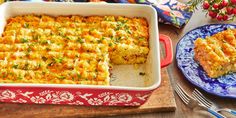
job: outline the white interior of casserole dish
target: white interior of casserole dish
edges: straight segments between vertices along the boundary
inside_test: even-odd
[[[0,10],[0,33],[2,33],[7,19],[18,15],[31,14],[44,14],[53,16],[66,15],[78,15],[87,16],[98,15],[102,16],[107,15],[121,16],[134,17],[144,17],[147,19],[149,26],[149,42],[150,50],[147,62],[143,64],[137,66],[131,65],[114,65],[113,70],[112,68],[111,86],[82,85],[57,84],[9,84],[5,83],[0,85],[9,86],[28,86],[49,87],[53,87],[88,88],[86,87],[93,88],[108,88],[130,90],[151,90],[159,86],[161,81],[160,70],[159,39],[158,41],[157,15],[155,9],[150,6],[146,5],[128,4],[109,4],[103,3],[105,4],[97,3],[71,3],[39,2],[9,2],[1,5]],[[146,74],[144,76],[140,75],[139,72],[143,72]]]

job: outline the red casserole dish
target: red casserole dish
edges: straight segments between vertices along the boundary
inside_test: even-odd
[[[0,31],[2,34],[7,19],[18,15],[29,14],[46,14],[54,16],[63,15],[80,15],[84,16],[99,15],[101,16],[108,15],[134,17],[145,17],[149,24],[149,43],[150,51],[148,57],[147,62],[136,67],[132,65],[120,65],[114,66],[114,69],[110,72],[117,78],[111,82],[111,86],[85,85],[56,84],[27,84],[19,83],[15,84],[9,83],[0,83],[0,102],[26,103],[45,104],[58,104],[81,105],[95,105],[118,106],[138,106],[143,104],[148,98],[154,89],[155,90],[161,84],[161,67],[164,67],[171,63],[172,59],[172,47],[170,38],[164,35],[159,35],[158,33],[157,14],[154,8],[148,5],[115,4],[69,3],[38,2],[8,2],[0,5],[0,13],[2,17],[0,19]],[[163,42],[165,46],[166,56],[162,61],[160,61],[159,40]],[[136,73],[141,71],[146,73],[145,78]]]

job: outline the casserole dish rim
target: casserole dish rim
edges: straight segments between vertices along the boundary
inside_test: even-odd
[[[32,87],[57,88],[78,88],[101,89],[106,89],[119,90],[138,91],[148,91],[153,90],[160,86],[161,82],[161,76],[160,69],[161,71],[160,62],[160,57],[159,40],[155,39],[151,39],[153,40],[157,40],[156,42],[158,45],[154,47],[158,49],[156,52],[158,52],[158,54],[156,54],[158,61],[157,59],[158,64],[155,66],[159,66],[159,70],[155,70],[156,73],[158,71],[157,75],[158,75],[157,79],[152,79],[155,80],[150,86],[143,87],[139,87],[119,86],[115,86],[95,85],[91,85],[71,84],[41,84],[21,83],[0,83],[1,86],[8,87]],[[138,4],[130,4],[110,3],[106,4],[96,3],[81,3],[61,2],[32,2],[13,1],[9,2],[6,2],[0,5],[0,9],[8,7],[8,5],[15,4],[15,3],[22,4],[26,4],[30,5],[34,4],[38,4],[45,5],[43,4],[60,5],[78,5],[78,6],[82,5],[90,7],[101,6],[107,6],[114,7],[118,6],[131,7],[143,7],[146,9],[150,9],[153,13],[155,19],[157,19],[157,13],[155,9],[150,5]],[[153,20],[153,23],[157,26],[153,26],[156,31],[151,31],[154,32],[155,32],[155,38],[159,38],[158,25],[157,20]],[[149,30],[151,29],[149,26]],[[149,33],[151,32],[150,30]]]

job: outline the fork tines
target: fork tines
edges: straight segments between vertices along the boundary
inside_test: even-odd
[[[197,99],[197,101],[204,105],[205,106],[209,108],[211,107],[212,103],[211,101],[210,101],[205,97],[204,96],[201,92],[196,89],[194,89],[194,91],[192,93],[193,97]]]
[[[189,98],[185,91],[183,89],[178,83],[175,87],[175,90],[181,99],[185,104],[189,104],[190,99]]]

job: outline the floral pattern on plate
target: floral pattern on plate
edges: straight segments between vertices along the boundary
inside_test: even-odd
[[[194,59],[194,42],[198,37],[205,38],[206,36],[210,36],[219,32],[230,28],[231,29],[236,28],[236,25],[230,24],[209,24],[211,25],[207,25],[199,27],[190,31],[184,36],[181,38],[177,45],[176,50],[176,55],[177,65],[178,67],[182,72],[186,78],[188,80],[193,84],[204,90],[209,93],[223,97],[236,98],[236,73],[232,73],[219,77],[215,79],[209,77],[203,69]]]

